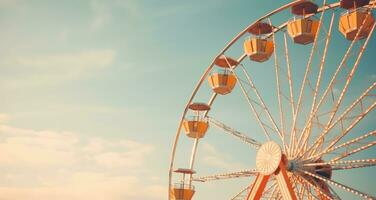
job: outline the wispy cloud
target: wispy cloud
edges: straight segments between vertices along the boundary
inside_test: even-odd
[[[111,11],[107,4],[104,4],[102,1],[94,0],[90,2],[90,6],[93,13],[92,22],[91,21],[90,27],[92,30],[97,31],[102,28],[110,21],[111,17]]]
[[[34,168],[39,167],[44,167],[66,165],[73,164],[78,159],[72,150],[73,145],[77,142],[77,138],[72,133],[47,131],[38,131],[23,129],[2,125],[0,125],[0,131],[2,142],[0,142],[0,163],[4,166],[26,166]]]
[[[64,131],[26,129],[0,124],[0,167],[2,171],[0,178],[0,188],[1,198],[15,200],[30,199],[47,200],[51,199],[62,200],[70,199],[74,200],[83,199],[103,200],[108,199],[114,200],[127,199],[164,199],[164,187],[154,179],[143,178],[138,174],[140,170],[148,174],[147,160],[153,153],[153,145],[125,139],[117,140],[111,140],[98,137],[86,139],[82,137],[77,133]],[[28,187],[28,182],[32,183]]]
[[[202,151],[205,152],[205,153],[202,158],[205,165],[225,170],[230,171],[228,170],[241,169],[246,169],[246,166],[240,163],[235,162],[229,158],[229,156],[219,150],[214,146],[208,143],[204,143],[203,145],[202,143]]]
[[[9,120],[10,118],[10,116],[6,114],[0,113],[0,123],[3,123]]]
[[[116,54],[114,50],[105,49],[107,50],[90,50],[73,53],[48,53],[42,54],[20,55],[7,55],[0,58],[0,65],[4,71],[17,70],[21,72],[18,77],[12,77],[12,79],[3,79],[3,84],[2,85],[15,87],[22,86],[48,84],[58,83],[62,81],[74,79],[82,76],[87,75],[91,72],[96,71],[111,66],[114,61]]]
[[[112,142],[108,142],[97,138],[92,141],[89,145],[92,150],[97,153],[93,158],[98,165],[103,166],[109,168],[131,168],[142,167],[145,162],[145,158],[152,152],[154,146],[138,143],[133,141],[125,140],[116,142],[116,143]],[[108,149],[111,148],[123,148],[128,150],[124,152],[104,151],[104,149]],[[102,149],[102,151],[99,150]]]
[[[122,200],[126,199],[141,200],[157,200],[164,199],[165,188],[160,185],[146,185],[145,182],[134,176],[109,176],[106,174],[94,172],[79,172],[71,174],[59,174],[65,178],[63,178],[64,184],[53,184],[39,185],[32,187],[0,187],[1,199],[23,200],[27,199],[50,200],[52,199],[57,200],[80,200],[84,199],[97,200]],[[45,181],[48,182],[53,181],[51,178],[46,178]]]
[[[15,5],[19,2],[16,0],[0,0],[0,7],[6,7]]]
[[[10,55],[2,58],[0,64],[4,67],[34,68],[35,69],[51,69],[57,72],[66,71],[75,69],[79,71],[84,71],[91,68],[105,67],[112,63],[115,55],[115,51],[111,50],[91,50],[74,53],[62,53],[52,54],[48,53],[46,54],[24,55]]]

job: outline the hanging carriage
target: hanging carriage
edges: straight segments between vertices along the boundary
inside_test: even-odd
[[[192,116],[187,118],[183,121],[183,126],[187,136],[191,138],[200,138],[204,137],[207,130],[209,126],[208,122],[206,118],[202,116],[202,113],[210,110],[210,106],[204,103],[194,103],[190,105],[189,104],[189,109],[194,112],[195,115]]]
[[[267,39],[267,34],[269,34],[273,31],[273,27],[270,24],[262,22],[258,22],[248,30],[248,32],[253,35],[249,37],[244,41],[244,50],[246,55],[252,60],[258,62],[263,62],[268,60],[272,54],[274,50],[274,44],[272,40],[268,38]]]
[[[318,28],[319,22],[318,20],[308,16],[314,14],[317,12],[318,6],[312,2],[310,1],[303,1],[298,4],[292,6],[291,11],[295,16],[293,20],[289,21],[287,25],[287,30],[290,36],[293,40],[296,43],[305,45],[313,42],[316,37]]]

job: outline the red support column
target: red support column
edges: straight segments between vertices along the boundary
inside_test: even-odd
[[[262,194],[265,188],[267,183],[270,176],[269,175],[265,175],[259,174],[256,178],[246,199],[247,200],[259,200],[262,196]]]
[[[275,173],[277,182],[278,183],[281,194],[284,200],[295,200],[297,199],[293,188],[289,178],[287,174],[286,168],[285,166],[287,161],[284,155],[283,155],[278,169],[277,169]]]
[[[287,173],[286,168],[287,158],[283,155],[282,154],[282,158],[277,169],[274,173],[275,176],[282,196],[284,200],[297,200],[294,189],[293,188]],[[259,173],[255,180],[247,197],[246,200],[259,200],[262,196],[264,190],[269,179],[270,175],[264,175]]]

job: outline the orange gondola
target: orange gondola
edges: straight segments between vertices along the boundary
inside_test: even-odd
[[[195,190],[194,186],[189,183],[185,183],[185,175],[187,174],[191,175],[195,173],[193,170],[185,169],[179,169],[174,171],[175,173],[179,173],[183,174],[183,177],[181,181],[180,179],[180,182],[173,185],[171,189],[170,187],[170,200],[191,200],[195,192]]]
[[[234,74],[231,72],[227,70],[222,70],[217,72],[211,73],[212,74],[208,77],[208,81],[213,91],[218,94],[225,95],[231,92],[235,86],[237,81],[237,80]]]
[[[189,109],[195,112],[197,114],[194,116],[189,117],[183,120],[183,127],[185,131],[187,136],[191,138],[203,138],[208,129],[209,125],[208,120],[200,115],[200,112],[205,112],[210,110],[210,106],[206,104],[202,103],[194,103],[190,105],[189,104]]]
[[[244,43],[244,50],[247,56],[249,56],[251,60],[258,62],[263,62],[269,59],[272,54],[274,50],[274,44],[272,40],[267,38],[266,35],[267,34],[271,33],[273,31],[273,27],[269,24],[268,23],[258,22],[247,31],[254,35],[254,36],[246,39]]]
[[[339,23],[339,31],[344,35],[347,40],[358,40],[364,38],[370,34],[371,28],[375,22],[375,20],[371,12],[367,11],[369,10],[365,8],[358,8],[354,10],[349,10],[344,13],[340,18]],[[358,32],[358,36],[356,39],[355,37]],[[363,28],[360,30],[361,26]]]
[[[302,45],[308,44],[313,42],[316,37],[319,23],[319,21],[315,19],[308,17],[304,15],[316,13],[318,8],[318,6],[312,2],[310,1],[302,1],[291,7],[291,12],[300,17],[294,17],[294,19],[288,22],[287,27],[288,34],[289,34],[292,39],[293,37],[294,42],[298,44],[304,44]]]

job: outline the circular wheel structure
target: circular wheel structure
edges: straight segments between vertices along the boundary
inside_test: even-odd
[[[194,185],[222,179],[243,179],[249,177],[248,184],[228,196],[232,199],[337,199],[346,198],[374,199],[375,191],[362,192],[362,188],[356,188],[350,183],[344,183],[336,179],[336,174],[356,177],[354,169],[371,171],[376,164],[375,152],[373,148],[376,143],[375,114],[372,112],[376,105],[375,76],[374,59],[365,63],[360,60],[367,51],[367,45],[372,42],[372,34],[375,28],[375,20],[372,12],[376,7],[376,0],[343,0],[335,2],[299,0],[282,6],[252,23],[231,40],[215,58],[200,78],[185,108],[173,143],[169,173],[169,183],[168,192],[170,200],[190,200],[200,192]],[[216,133],[245,144],[256,156],[248,158],[254,163],[248,169],[236,170],[206,176],[202,176],[198,158],[207,152],[200,151],[199,141],[215,138]],[[242,131],[228,122],[240,119],[249,121],[250,131]],[[235,99],[237,106],[247,106],[239,111],[233,111],[226,106],[225,99]],[[232,155],[232,161],[238,157],[249,157],[249,152]],[[220,148],[224,151],[231,150],[230,146]],[[187,149],[191,143],[192,147]]]

